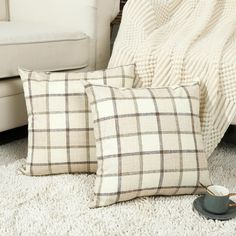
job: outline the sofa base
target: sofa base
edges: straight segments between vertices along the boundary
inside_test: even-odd
[[[0,145],[3,145],[11,142],[14,141],[24,138],[26,138],[28,135],[28,126],[26,125],[21,127],[20,127],[5,131],[0,133]]]
[[[0,98],[0,109],[1,113],[0,117],[0,132],[23,126],[27,124],[27,115],[24,94],[22,93],[10,96],[5,96]]]

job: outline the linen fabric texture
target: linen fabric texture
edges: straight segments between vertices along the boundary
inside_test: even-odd
[[[93,114],[97,153],[98,167],[94,193],[94,200],[91,207],[101,207],[119,202],[133,199],[137,197],[155,195],[167,195],[200,194],[205,190],[200,186],[200,182],[206,186],[210,184],[209,174],[206,156],[204,150],[202,139],[199,115],[199,87],[198,83],[184,86],[166,87],[161,88],[125,89],[121,89],[100,85],[93,85],[86,83],[85,86]]]
[[[111,85],[117,87],[132,87],[134,84],[134,66],[130,65],[102,71],[88,72],[57,72],[51,73],[28,71],[20,69],[20,73],[23,85],[28,115],[28,154],[26,164],[23,171],[26,175],[46,175],[66,173],[91,173],[96,172],[97,166],[93,128],[93,121],[91,117],[91,112],[86,94],[81,80],[85,80],[91,83]]]

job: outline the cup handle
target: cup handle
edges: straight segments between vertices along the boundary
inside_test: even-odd
[[[229,207],[236,207],[236,203],[232,204],[229,204]],[[232,193],[228,195],[230,196],[228,197],[236,196],[236,193]]]

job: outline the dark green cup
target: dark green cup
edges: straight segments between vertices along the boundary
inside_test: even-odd
[[[216,185],[212,185],[207,188],[207,191],[205,195],[203,205],[204,209],[208,211],[209,212],[216,214],[223,214],[227,212],[230,206],[231,207],[235,207],[236,205],[236,204],[229,204],[230,200],[230,197],[235,195],[236,197],[236,194],[230,194],[228,189],[222,186]]]

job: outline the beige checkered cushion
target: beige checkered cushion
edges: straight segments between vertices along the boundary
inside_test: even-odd
[[[83,73],[74,72],[42,73],[20,70],[21,79],[22,78],[28,114],[29,135],[28,144],[28,155],[25,170],[25,174],[30,175],[46,175],[64,173],[87,172],[96,172],[97,165],[96,161],[93,125],[87,98],[81,80],[86,80],[91,83],[111,85],[117,87],[132,87],[134,82],[134,66],[131,65],[102,71]]]
[[[98,165],[97,176],[95,186],[95,198],[92,207],[99,207],[113,204],[117,202],[129,200],[140,196],[161,195],[202,194],[203,190],[199,185],[199,181],[205,185],[210,184],[207,162],[203,147],[199,116],[199,84],[194,85],[165,88],[127,89],[119,89],[100,85],[96,85],[85,84],[94,119],[94,124],[97,152]]]

